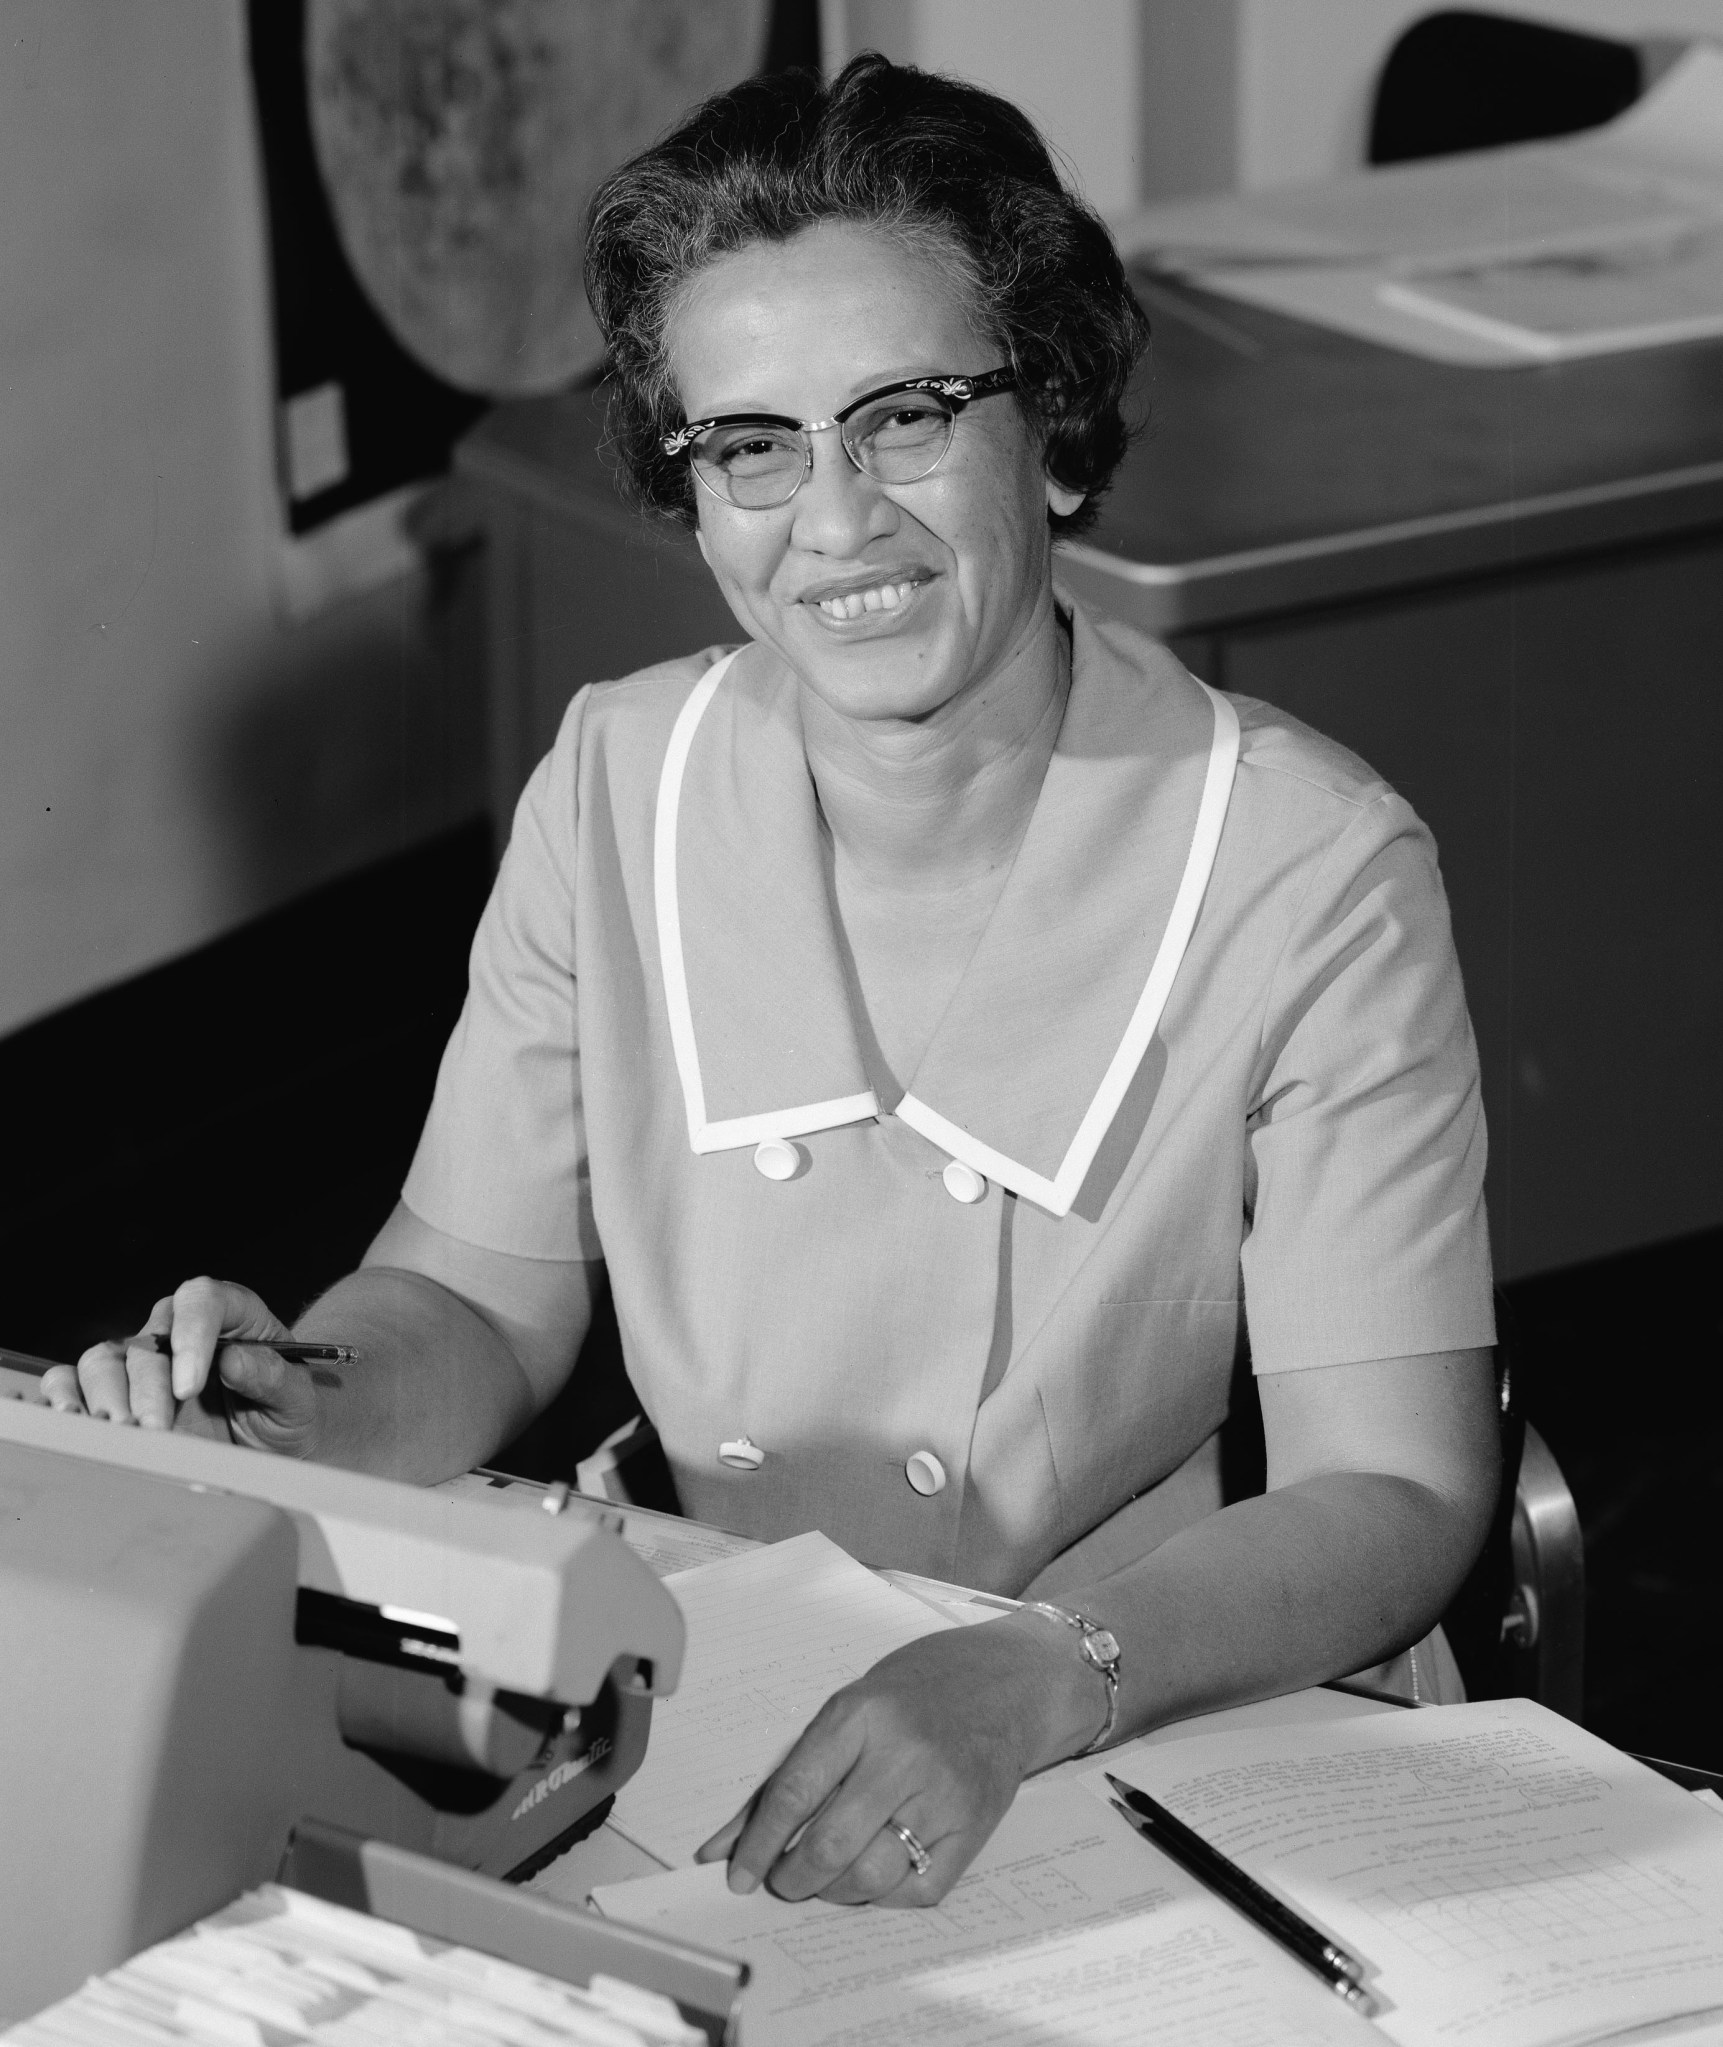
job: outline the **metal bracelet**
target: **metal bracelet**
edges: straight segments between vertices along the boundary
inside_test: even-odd
[[[1041,1601],[1026,1602],[1027,1610],[1044,1615],[1076,1630],[1081,1636],[1080,1653],[1085,1664],[1104,1680],[1107,1690],[1107,1713],[1099,1733],[1075,1755],[1081,1757],[1094,1753],[1111,1739],[1116,1725],[1121,1649],[1116,1635],[1102,1624],[1078,1612]]]

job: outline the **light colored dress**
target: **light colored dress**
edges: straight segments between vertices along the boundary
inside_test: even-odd
[[[1072,694],[1034,815],[992,918],[901,1102],[869,1067],[832,900],[794,686],[755,648],[721,668],[722,649],[581,691],[522,800],[404,1199],[436,1229],[515,1256],[606,1262],[631,1379],[663,1443],[687,1513],[765,1539],[818,1526],[863,1560],[1002,1591],[1055,1590],[1128,1560],[1220,1503],[1217,1443],[1245,1327],[1258,1374],[1487,1345],[1493,1340],[1477,1062],[1432,841],[1407,805],[1355,757],[1259,702],[1216,698],[1154,641],[1074,610]],[[1189,944],[1167,944],[1183,891]]]

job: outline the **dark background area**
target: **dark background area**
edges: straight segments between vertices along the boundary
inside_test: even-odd
[[[6,1301],[0,1344],[67,1361],[92,1340],[137,1327],[158,1294],[198,1272],[243,1280],[287,1317],[356,1261],[397,1197],[464,986],[466,948],[492,873],[488,827],[479,823],[320,892],[205,949],[0,1041],[0,1102],[7,1104],[6,1172],[0,1183],[0,1262]],[[1712,1768],[1723,1768],[1723,1601],[1717,1529],[1723,1518],[1723,1396],[1718,1373],[1723,1233],[1713,1233],[1511,1285],[1521,1405],[1559,1458],[1580,1507],[1588,1575],[1587,1724],[1628,1749]],[[632,1411],[610,1317],[603,1316],[565,1398],[502,1463],[539,1477],[572,1475],[574,1460]]]
[[[252,85],[266,200],[276,394],[279,404],[330,383],[342,391],[349,465],[345,477],[303,499],[283,492],[289,529],[301,534],[407,483],[443,473],[454,441],[485,409],[485,400],[456,389],[424,367],[397,343],[367,297],[345,256],[316,161],[308,106],[305,61],[305,0],[248,0],[247,29]]]

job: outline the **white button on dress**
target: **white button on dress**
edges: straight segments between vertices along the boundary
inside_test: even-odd
[[[953,1158],[945,1166],[942,1176],[946,1189],[953,1198],[965,1204],[972,1204],[981,1200],[987,1192],[988,1183],[985,1177],[968,1165]]]
[[[719,1461],[731,1469],[755,1471],[763,1464],[765,1453],[746,1436],[721,1443],[718,1450]]]
[[[921,1450],[912,1454],[907,1460],[905,1470],[908,1481],[919,1494],[930,1496],[939,1493],[947,1484],[947,1475],[941,1460],[931,1451]]]
[[[754,1163],[757,1170],[768,1179],[781,1182],[792,1178],[797,1172],[800,1162],[800,1153],[795,1145],[782,1138],[770,1138],[760,1143],[754,1151]]]

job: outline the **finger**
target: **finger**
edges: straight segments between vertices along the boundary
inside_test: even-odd
[[[218,1345],[224,1341],[285,1335],[285,1328],[257,1297],[244,1288],[203,1275],[180,1284],[171,1299],[170,1323],[173,1360],[173,1394],[180,1401],[198,1395],[206,1384]]]
[[[757,1790],[729,1821],[695,1851],[695,1862],[702,1863],[717,1861],[730,1852],[753,1812],[760,1795]]]
[[[751,1800],[694,1852],[695,1863],[708,1863],[723,1859],[730,1853],[741,1833],[751,1812],[752,1804]]]
[[[106,1341],[89,1347],[79,1358],[76,1371],[84,1409],[93,1416],[123,1423],[134,1420],[130,1405],[125,1343],[116,1341]]]
[[[768,1880],[773,1893],[790,1900],[817,1895],[839,1903],[867,1902],[897,1887],[913,1869],[914,1858],[895,1826],[905,1827],[927,1851],[962,1818],[916,1789],[916,1776],[901,1760],[881,1766],[864,1759],[830,1798],[824,1808],[773,1869]]]
[[[938,1903],[959,1880],[991,1832],[991,1827],[978,1832],[967,1830],[952,1834],[937,1842],[928,1843],[929,1867],[925,1873],[917,1873],[904,1853],[905,1871],[899,1881],[891,1888],[875,1895],[870,1901],[876,1906],[890,1908],[922,1908]]]
[[[214,1376],[198,1398],[178,1403],[173,1428],[177,1434],[196,1436],[222,1444],[231,1444],[238,1440],[231,1425],[220,1378]]]
[[[256,1448],[306,1454],[307,1432],[315,1420],[316,1404],[312,1373],[283,1359],[278,1352],[264,1346],[224,1340],[218,1356],[219,1371],[203,1399],[209,1405],[212,1390],[219,1399],[221,1421],[231,1440]]]
[[[858,1772],[845,1782],[771,1868],[767,1881],[774,1894],[789,1900],[835,1895],[840,1888],[847,1891],[845,1902],[858,1902],[900,1882],[909,1858],[901,1838],[881,1831],[899,1804],[903,1786],[877,1782],[868,1787],[855,1782]]]
[[[40,1387],[44,1398],[49,1406],[61,1412],[84,1413],[86,1409],[76,1368],[64,1365],[54,1365],[41,1376]]]
[[[731,1855],[728,1883],[731,1892],[748,1893],[757,1888],[799,1831],[815,1817],[854,1763],[860,1751],[860,1729],[854,1722],[833,1724],[825,1707],[757,1793]]]
[[[279,1353],[263,1345],[249,1344],[230,1338],[222,1341],[219,1353],[219,1385],[233,1399],[243,1404],[276,1409],[284,1397],[303,1377],[303,1369],[289,1364]]]
[[[143,1428],[166,1430],[172,1427],[175,1411],[170,1360],[157,1348],[154,1332],[145,1331],[128,1340],[125,1353],[128,1400],[131,1414]]]
[[[170,1360],[163,1350],[172,1319],[172,1298],[158,1298],[143,1328],[125,1346],[128,1403],[132,1414],[143,1428],[167,1430],[173,1426],[175,1411]]]
[[[828,1902],[847,1905],[876,1902],[894,1892],[915,1874],[913,1860],[905,1842],[887,1826],[880,1827],[845,1870],[817,1894]],[[775,1873],[771,1885],[776,1892],[779,1883]]]

